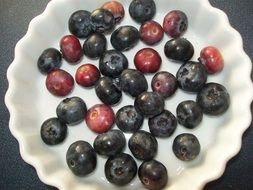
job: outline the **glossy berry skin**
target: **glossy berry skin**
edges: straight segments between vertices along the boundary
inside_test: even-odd
[[[66,35],[68,36],[64,36],[60,41],[60,48],[64,59],[68,62],[74,64],[74,63],[78,63],[81,59],[83,55],[83,51],[79,39],[72,35]]]
[[[75,79],[78,84],[84,87],[90,87],[94,86],[99,79],[101,75],[99,70],[95,65],[91,64],[82,64],[77,70],[75,75]]]
[[[83,10],[79,10],[73,13],[72,14],[69,19],[68,24],[69,31],[74,35],[79,38],[87,38],[90,34],[94,32],[94,26],[92,22],[90,17],[91,13],[89,11]]]
[[[81,98],[77,97],[72,97],[64,99],[60,102],[56,109],[56,113],[58,118],[63,122],[70,125],[74,125],[79,123],[84,120],[87,110],[86,104]]]
[[[115,19],[113,15],[110,11],[104,9],[100,9],[102,8],[94,10],[91,14],[91,20],[94,26],[95,26],[95,30],[100,33],[105,33],[110,31],[114,28],[115,24]]]
[[[166,71],[159,71],[161,72],[157,72],[152,79],[151,84],[152,90],[157,93],[159,94],[165,99],[172,96],[176,91],[178,87],[177,81],[176,77],[172,74]]]
[[[153,117],[161,113],[164,109],[164,104],[165,106],[164,99],[158,93],[152,92],[143,92],[137,97],[136,98],[134,103],[135,107],[140,113],[149,118],[152,117]]]
[[[123,5],[120,2],[116,1],[109,1],[105,3],[104,3],[101,8],[109,11],[112,13],[115,19],[116,24],[117,23],[120,23],[124,17],[125,13]]]
[[[208,47],[203,48],[200,53],[200,59],[199,57],[200,62],[204,64],[207,72],[210,74],[214,74],[222,71],[224,67],[224,61],[221,52],[217,48],[212,46],[208,46]]]
[[[116,114],[116,124],[120,130],[127,133],[130,132],[135,132],[139,130],[143,123],[144,118],[141,114],[137,112],[134,106],[130,105],[126,105],[118,110]]]
[[[230,103],[230,98],[229,94],[227,90],[223,85],[216,83],[207,83],[201,90],[197,95],[197,100],[196,98],[197,103],[201,108],[203,112],[204,113],[210,115],[214,115],[214,116],[222,114],[228,110]]]
[[[110,130],[112,127],[114,123],[115,119],[115,115],[111,107],[104,104],[96,104],[88,110],[86,115],[85,120],[87,125],[93,132],[101,134],[102,133],[104,133]]]
[[[154,16],[156,12],[156,6],[154,1],[152,0],[132,0],[129,7],[129,13],[133,20],[134,20],[139,23],[143,23],[143,22],[151,20]]]
[[[164,33],[163,29],[161,25],[155,21],[147,21],[142,24],[139,30],[140,35],[140,39],[145,43],[148,45],[152,45],[156,44],[162,40],[164,35]]]
[[[137,165],[134,159],[129,154],[123,153],[121,153],[114,156],[109,157],[105,164],[104,170],[107,180],[111,183],[118,186],[123,186],[128,184],[133,180],[137,173]]]
[[[193,57],[194,53],[194,48],[190,41],[184,38],[178,38],[176,39],[172,39],[167,42],[164,47],[164,52],[167,58],[168,58],[174,61],[183,63],[190,60]]]
[[[147,81],[145,77],[140,71],[132,69],[127,69],[123,71],[120,77],[120,83],[122,91],[132,96],[132,97],[136,97],[140,94],[148,89],[148,85]]]
[[[62,56],[60,52],[57,49],[53,48],[49,48],[45,50],[44,50],[40,56],[37,62],[37,65],[39,70],[42,74],[46,74],[56,69],[59,69],[62,63]]]
[[[166,167],[160,162],[155,160],[151,160],[149,161],[144,161],[140,166],[138,171],[138,175],[140,180],[144,186],[146,188],[150,190],[160,190],[164,188],[167,184],[168,180],[168,176]]]
[[[94,171],[96,167],[97,163],[97,158],[96,153],[92,147],[88,142],[79,140],[81,141],[77,141],[70,145],[70,146],[67,151],[66,156],[66,161],[68,166],[74,175],[81,177],[86,176]]]
[[[110,105],[114,105],[118,103],[121,99],[122,95],[122,93],[113,82],[113,81],[111,78],[107,77],[101,77],[98,81],[95,86],[95,90],[96,94],[101,101],[105,104]]]
[[[203,113],[201,109],[197,104],[196,102],[191,100],[187,100],[182,102],[178,105],[176,110],[177,114],[177,117],[178,123],[182,125],[187,128],[192,129],[199,125],[202,120],[203,116]]]
[[[129,138],[128,145],[130,150],[134,156],[136,158],[140,160],[149,160],[153,159],[156,155],[157,154],[158,144],[156,138],[146,131],[140,130],[136,132]]]
[[[172,147],[174,153],[177,158],[183,161],[189,161],[193,160],[199,155],[200,151],[200,144],[196,136],[195,136],[192,134],[184,133],[179,135],[174,139]]]
[[[164,17],[163,26],[164,32],[168,34],[169,36],[173,38],[177,38],[183,35],[187,29],[188,27],[188,19],[185,13],[179,10],[174,10],[170,12]]]
[[[193,62],[189,61],[181,66],[178,71],[176,75],[178,82],[179,87],[183,90],[185,91],[192,92],[198,92],[202,89],[205,84],[207,80],[207,74],[203,64],[202,64],[198,62]]]
[[[138,30],[134,27],[129,25],[130,26],[121,26],[113,32],[110,39],[111,43],[114,48],[115,49],[120,51],[124,51],[128,50],[136,45],[139,40],[139,34]]]
[[[100,134],[96,137],[94,141],[93,146],[96,152],[101,155],[108,156],[113,156],[122,152],[125,147],[126,143],[126,140],[123,132],[119,130],[111,130],[107,132]]]
[[[58,69],[51,72],[47,75],[46,82],[46,86],[49,92],[56,96],[65,96],[69,94],[73,89],[74,85],[74,80],[72,76],[67,72],[63,70],[59,69]]]
[[[124,70],[128,68],[128,60],[125,55],[121,52],[117,50],[108,50],[100,57],[99,64],[99,68],[102,74],[109,77],[115,78],[119,76],[123,71]]]
[[[40,130],[40,134],[43,141],[45,143],[48,145],[56,145],[62,143],[65,139],[67,135],[67,126],[57,118],[50,118],[43,122],[43,123]]]
[[[85,55],[90,58],[92,59],[96,59],[100,57],[106,50],[107,46],[107,41],[104,35],[100,33],[93,33],[86,39],[83,45],[83,50]]]
[[[155,50],[151,48],[144,48],[140,50],[139,50],[136,54],[134,58],[134,62],[136,69],[142,72],[143,73],[154,73],[158,71],[161,65],[162,60],[158,52]]]
[[[152,135],[153,135],[156,137],[170,137],[174,132],[177,126],[177,120],[175,116],[169,111],[168,110],[164,110],[162,113],[151,118],[149,118],[148,125],[149,125],[149,129]]]

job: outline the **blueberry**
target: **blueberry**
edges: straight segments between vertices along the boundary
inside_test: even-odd
[[[97,162],[97,158],[96,153],[92,147],[88,142],[79,140],[81,141],[77,141],[70,145],[70,146],[67,151],[66,156],[66,160],[67,164],[70,169],[75,175],[80,176],[80,177],[85,176],[91,173],[95,170]]]
[[[167,58],[174,60],[174,61],[183,62],[189,61],[193,56],[194,52],[194,48],[192,44],[187,39],[183,38],[175,38],[177,39],[172,39],[167,42],[164,47],[164,52]]]
[[[151,134],[157,137],[167,137],[171,136],[174,132],[177,126],[177,120],[175,116],[169,111],[168,110],[164,110],[162,113],[151,118],[150,118],[148,123]]]
[[[112,156],[117,154],[121,152],[124,148],[126,144],[126,140],[124,135],[122,131],[118,130],[111,130],[107,132],[100,134],[96,137],[94,141],[93,146],[95,150],[98,154],[108,156]]]
[[[140,179],[142,183],[145,187],[146,188],[150,190],[160,190],[164,188],[167,184],[168,180],[168,176],[166,167],[160,162],[155,160],[152,160],[148,161],[144,161],[140,166],[138,172],[139,179]]]
[[[128,68],[128,61],[125,55],[119,51],[117,50],[108,50],[100,57],[99,64],[99,68],[102,74],[106,76],[112,77],[114,78],[119,76],[123,71],[124,70]]]
[[[37,64],[38,68],[41,73],[46,74],[56,69],[60,68],[62,61],[62,57],[61,52],[54,48],[47,48],[49,49],[44,50],[40,56],[37,62]]]
[[[134,159],[129,155],[125,153],[121,153],[114,156],[109,157],[108,160],[107,160],[104,168],[105,174],[106,177],[109,182],[114,184],[118,186],[123,186],[131,182],[136,175],[137,173],[137,165]]]
[[[185,133],[179,135],[174,139],[172,148],[174,153],[177,158],[183,161],[189,161],[193,160],[199,155],[200,151],[200,144],[197,138],[197,137],[192,134]]]
[[[180,67],[176,75],[178,82],[180,88],[185,91],[192,92],[197,92],[201,90],[205,84],[207,80],[207,74],[205,68],[202,63],[189,61],[190,62],[187,62]]]
[[[201,109],[197,104],[197,103],[191,100],[187,100],[182,102],[178,105],[176,110],[177,114],[177,118],[179,123],[187,128],[192,129],[199,125],[202,120],[203,116],[202,110]]]
[[[120,77],[120,83],[122,91],[132,96],[132,97],[136,97],[140,94],[148,89],[148,84],[146,79],[144,75],[139,71],[132,69],[127,69],[123,71]]]
[[[42,126],[40,131],[41,137],[44,143],[45,143],[48,145],[55,145],[59,144],[64,141],[67,135],[67,126],[63,123],[57,118],[50,118],[43,122]]]
[[[105,104],[109,105],[113,105],[117,103],[121,100],[122,94],[122,93],[113,82],[113,81],[111,78],[107,77],[101,77],[98,81],[96,85],[95,86],[95,91],[99,99]]]
[[[152,0],[132,0],[129,7],[129,13],[130,15],[136,22],[143,23],[143,22],[151,20],[154,16],[156,12],[156,6],[154,1]]]
[[[119,109],[117,113],[116,114],[116,124],[120,130],[121,130],[124,132],[135,132],[140,129],[141,125],[142,127],[143,121],[144,119],[142,115],[137,112],[134,106],[130,105],[128,105]]]
[[[140,130],[133,134],[129,140],[128,145],[130,150],[134,156],[136,158],[142,160],[148,160],[152,159],[156,156],[158,147],[158,144],[156,138],[146,131]]]
[[[115,24],[115,19],[113,15],[110,11],[103,9],[95,9],[91,14],[91,20],[92,22],[95,27],[96,31],[101,33],[105,32],[109,32],[110,31],[114,28]]]
[[[151,118],[149,117],[153,117],[161,113],[164,109],[164,104],[165,106],[164,99],[158,93],[152,92],[143,92],[137,97],[136,97],[134,105],[137,110],[138,111],[145,116]]]
[[[77,97],[70,97],[72,98],[67,98],[61,101],[57,107],[56,112],[59,119],[63,122],[70,125],[74,125],[79,123],[84,120],[85,117],[87,112],[87,108],[85,103],[81,98]]]
[[[131,26],[121,26],[112,33],[111,38],[110,40],[113,47],[117,50],[122,51],[127,50],[135,46],[139,40],[139,32],[135,27]]]
[[[226,88],[220,84],[216,83],[207,83],[200,91],[197,95],[197,103],[201,108],[203,112],[203,113],[211,115],[218,115],[222,114],[229,108],[230,102],[230,98],[229,93],[228,93]]]
[[[94,59],[98,58],[106,51],[107,45],[107,41],[104,35],[100,33],[93,33],[86,39],[83,45],[84,54],[90,58]]]
[[[69,31],[74,35],[79,38],[85,38],[89,36],[94,30],[95,29],[90,17],[91,13],[89,11],[83,10],[79,10],[75,12],[70,16],[68,23]]]

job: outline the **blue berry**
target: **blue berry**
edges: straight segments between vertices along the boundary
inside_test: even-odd
[[[111,31],[114,27],[116,22],[115,23],[115,19],[113,15],[110,11],[103,9],[95,9],[91,14],[91,20],[94,26],[96,31],[102,33]]]

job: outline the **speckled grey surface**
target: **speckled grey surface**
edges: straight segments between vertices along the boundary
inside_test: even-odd
[[[46,190],[44,189],[51,190],[55,189],[44,184],[40,181],[34,169],[23,161],[19,153],[18,143],[10,133],[8,128],[9,114],[4,102],[4,96],[8,86],[6,75],[6,71],[9,65],[12,61],[14,57],[14,47],[17,42],[26,32],[29,23],[31,19],[42,12],[45,8],[48,0],[0,0],[0,98],[1,96],[0,103],[1,108],[0,111],[0,190]],[[205,188],[205,190],[252,190],[253,184],[253,131],[252,126],[244,133],[242,149],[239,154],[230,161],[227,166],[224,175],[219,179],[208,184]],[[253,58],[253,0],[210,0],[211,4],[225,11],[226,12],[233,27],[237,29],[243,37],[245,50],[250,57]]]

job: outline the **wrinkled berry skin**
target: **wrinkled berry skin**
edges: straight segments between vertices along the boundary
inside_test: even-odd
[[[124,17],[125,13],[123,5],[120,2],[116,1],[109,1],[105,3],[104,3],[101,8],[104,9],[105,9],[111,12],[113,15],[115,19],[116,24],[117,23],[120,23]]]
[[[77,70],[75,75],[75,79],[78,84],[84,87],[90,87],[94,86],[99,79],[101,75],[100,76],[100,72],[96,66],[92,64],[82,64]]]
[[[132,97],[136,97],[140,94],[148,89],[148,85],[147,81],[145,77],[140,71],[132,69],[127,69],[123,71],[120,77],[120,83],[122,91],[132,96]]]
[[[57,49],[53,48],[49,48],[45,50],[44,50],[40,56],[37,62],[37,65],[39,70],[42,74],[46,74],[56,69],[59,69],[62,63],[62,56],[60,52]]]
[[[84,141],[77,141],[70,145],[70,146],[67,151],[66,156],[66,161],[68,166],[73,173],[74,174],[80,177],[86,176],[87,175],[91,173],[95,170],[97,162],[97,158],[96,153],[92,147],[88,142]]]
[[[198,92],[202,89],[205,84],[207,80],[207,74],[203,64],[202,64],[198,62],[193,62],[189,61],[181,66],[178,71],[176,75],[178,82],[179,87],[183,90],[185,91],[192,92]]]
[[[200,151],[200,144],[197,138],[197,137],[192,134],[189,134],[185,133],[179,135],[174,139],[172,147],[174,153],[177,158],[183,161],[189,161],[193,160],[199,155]]]
[[[124,135],[122,131],[118,130],[110,130],[110,131],[100,134],[96,137],[94,141],[93,146],[96,152],[101,155],[108,156],[113,156],[122,152],[125,147],[126,143],[126,140]]]
[[[91,13],[89,11],[83,10],[79,10],[75,12],[70,16],[68,23],[69,31],[74,35],[79,38],[85,38],[89,36],[90,34],[94,32],[94,26],[92,22],[91,21],[90,17]]]
[[[228,110],[230,103],[230,98],[229,93],[228,93],[226,88],[220,84],[214,83],[207,83],[200,91],[197,95],[197,103],[201,108],[203,112],[204,113],[210,115],[214,115],[214,116],[222,114]]]
[[[141,114],[136,111],[135,107],[131,105],[127,105],[119,109],[116,114],[116,124],[120,130],[121,130],[124,132],[135,132],[139,130],[143,123],[144,118],[143,117]]]
[[[57,118],[50,118],[43,122],[42,126],[41,127],[40,134],[43,141],[45,143],[48,145],[56,145],[62,143],[65,139],[67,135],[67,126]]]
[[[68,62],[74,64],[78,63],[81,59],[83,55],[83,51],[79,39],[72,35],[67,35],[62,38],[60,42],[60,48],[64,59]]]
[[[156,6],[154,1],[152,0],[132,0],[129,7],[129,13],[133,20],[134,20],[139,23],[143,23],[143,22],[151,20],[154,16],[156,12]]]
[[[156,138],[146,131],[140,130],[136,132],[129,138],[128,145],[130,150],[134,156],[136,158],[140,160],[149,160],[153,159],[156,155],[157,154],[158,144]]]
[[[95,105],[89,109],[88,110],[85,119],[87,125],[93,132],[101,134],[102,133],[104,133],[110,130],[112,127],[114,123],[115,119],[115,115],[111,107],[104,104],[97,104]]]
[[[94,26],[95,26],[95,30],[100,33],[109,32],[114,28],[115,24],[115,19],[113,15],[110,11],[103,9],[95,9],[91,14],[91,20]]]
[[[172,74],[166,71],[159,71],[161,72],[157,72],[152,79],[151,84],[152,90],[157,93],[159,94],[165,99],[172,96],[176,91],[178,87],[177,81],[176,77]]]
[[[158,93],[152,92],[143,92],[137,97],[136,98],[134,103],[135,107],[140,113],[149,118],[152,117],[153,117],[161,113],[164,109],[164,104],[165,106],[164,99]]]
[[[187,100],[182,102],[178,105],[176,110],[177,114],[178,123],[186,127],[187,128],[192,129],[199,125],[202,120],[203,116],[202,110],[201,109],[197,104],[197,103],[191,100]]]
[[[156,44],[162,40],[164,35],[164,33],[163,29],[161,25],[155,21],[147,21],[142,24],[139,30],[140,35],[140,39],[145,43],[148,45],[152,45]]]
[[[118,103],[121,99],[122,95],[122,93],[113,82],[113,81],[111,78],[107,77],[101,77],[98,81],[95,86],[95,90],[96,94],[101,101],[105,104],[110,105],[114,105]]]
[[[164,110],[161,114],[155,116],[149,119],[148,126],[149,124],[149,129],[152,135],[153,135],[156,137],[170,137],[174,132],[177,126],[177,120],[175,116],[169,111],[168,110]]]
[[[163,28],[166,34],[167,33],[170,37],[174,38],[177,38],[183,35],[184,34],[188,27],[188,19],[185,13],[179,10],[174,10],[170,12],[164,17],[163,26]]]
[[[58,69],[51,72],[47,75],[46,82],[46,86],[49,92],[56,96],[65,96],[69,94],[73,89],[74,85],[74,80],[72,76],[67,72],[63,70],[59,69]]]
[[[184,62],[188,61],[193,57],[194,53],[194,48],[190,41],[184,38],[178,38],[176,39],[172,39],[167,42],[164,47],[164,52],[167,58],[168,58],[177,62]]]
[[[105,164],[104,171],[105,171],[105,175],[108,181],[113,184],[118,186],[122,186],[126,185],[131,182],[136,175],[137,173],[137,165],[134,159],[130,155],[125,153],[121,153],[114,156],[109,157]]]
[[[124,51],[128,50],[136,45],[139,40],[139,34],[138,30],[134,27],[129,25],[130,26],[121,26],[112,33],[110,40],[112,45],[115,49],[120,51]]]
[[[77,97],[70,97],[72,98],[67,98],[61,101],[57,107],[56,110],[57,117],[63,122],[70,125],[74,125],[79,123],[84,120],[85,116],[86,116],[87,108],[85,103],[81,98]]]
[[[109,77],[115,78],[119,76],[123,71],[124,70],[128,68],[128,60],[124,54],[117,50],[108,50],[100,57],[99,64],[99,68],[102,74]]]
[[[83,50],[85,55],[90,58],[92,59],[96,59],[100,57],[106,50],[107,46],[107,41],[104,35],[100,33],[93,33],[86,39],[83,45]]]
[[[150,190],[160,190],[164,188],[167,184],[168,180],[168,176],[166,167],[160,162],[155,160],[151,160],[149,161],[144,161],[140,166],[138,171],[138,175],[140,180],[144,186],[146,188]]]

